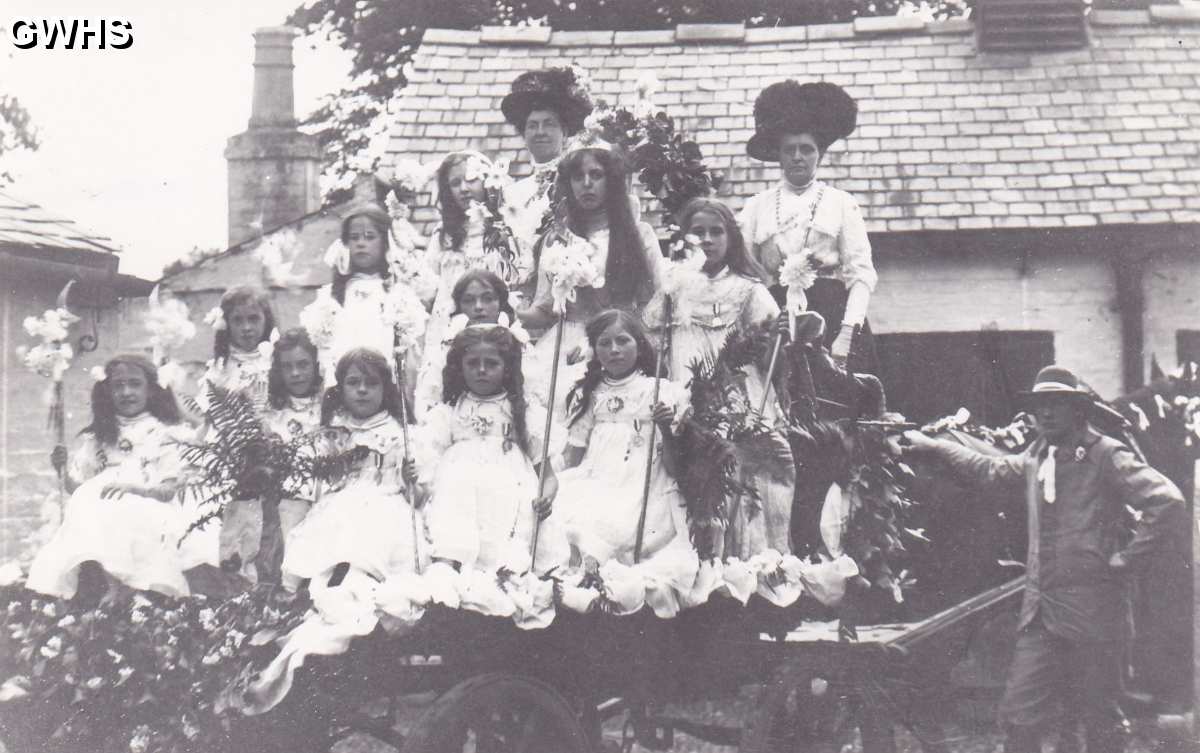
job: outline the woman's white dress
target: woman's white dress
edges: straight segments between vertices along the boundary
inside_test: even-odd
[[[540,457],[546,412],[535,403],[526,406],[525,418],[528,447],[524,453],[516,439],[510,400],[506,393],[484,398],[467,392],[453,405],[438,403],[429,412],[419,434],[421,481],[431,490],[426,512],[433,557],[457,561],[466,569],[476,569],[493,575],[502,568],[517,574],[530,569],[532,539],[538,521],[531,502],[537,497],[538,479],[531,457]],[[558,522],[562,515],[553,513],[540,524],[536,564],[533,569],[540,574],[567,564],[569,553],[564,532]]]
[[[676,614],[695,584],[699,565],[697,554],[690,541],[684,499],[662,461],[662,437],[656,435],[640,562],[634,562],[638,523],[642,508],[655,379],[637,372],[621,380],[605,379],[595,390],[588,410],[569,429],[568,445],[586,449],[579,465],[560,472],[556,514],[562,514],[570,544],[602,565],[613,561],[636,569],[647,581],[646,601],[660,617]],[[676,409],[677,423],[683,419],[689,403],[687,390],[677,383],[663,379],[660,384],[659,401]]]
[[[186,437],[186,428],[168,425],[146,412],[130,419],[119,418],[119,438],[116,445],[100,445],[92,434],[84,434],[67,467],[71,478],[82,482],[66,503],[62,525],[33,559],[27,585],[32,590],[63,598],[73,597],[77,589],[79,568],[86,561],[97,561],[111,577],[134,589],[156,591],[173,597],[190,594],[184,571],[202,564],[218,564],[219,521],[214,521],[184,536],[190,525],[204,513],[190,496],[165,502],[129,493],[105,500],[100,494],[107,485],[117,483],[155,486],[182,478],[183,469],[178,442]]]
[[[693,377],[692,364],[714,362],[731,333],[776,320],[780,310],[763,283],[723,268],[711,277],[701,270],[679,270],[673,306],[673,320],[668,361],[671,378],[686,385]],[[753,483],[759,495],[759,500],[743,497],[729,501],[727,526],[723,542],[717,542],[717,556],[733,556],[744,560],[767,549],[774,549],[782,554],[790,553],[790,521],[795,479],[793,470],[777,478],[763,471],[753,472],[755,458],[739,458],[739,472],[743,481]],[[744,370],[740,398],[750,410],[757,411],[762,402],[766,375],[762,364],[753,364]],[[647,327],[662,330],[662,300],[657,297],[645,312]],[[770,422],[780,421],[781,413],[773,392],[765,408],[765,418]]]
[[[348,563],[350,567],[378,581],[391,575],[413,571],[416,565],[414,557],[427,558],[423,517],[417,512],[415,543],[413,511],[404,493],[401,466],[404,451],[402,429],[398,421],[384,410],[370,418],[359,420],[340,412],[331,419],[330,428],[344,430],[337,449],[344,451],[357,446],[369,449],[371,453],[339,488],[325,491],[301,523],[292,530],[286,541],[282,572],[299,579],[324,580],[342,562]]]

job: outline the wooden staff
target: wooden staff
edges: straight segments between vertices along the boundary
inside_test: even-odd
[[[545,427],[544,426],[542,455],[539,473],[537,496],[540,499],[544,492],[544,486],[549,463],[550,438],[555,401],[556,385],[559,367],[559,361],[566,321],[565,307],[559,316],[552,362],[552,370],[548,392]],[[530,553],[531,559],[531,570],[534,569],[540,529],[541,519],[539,515],[535,521]]]
[[[404,384],[404,362],[406,350],[397,350],[395,356],[401,416],[402,433],[404,448],[404,463],[411,459],[410,440],[408,424],[408,412]],[[415,571],[420,575],[421,569],[419,554],[419,528],[417,516],[417,502],[415,486],[405,477],[404,481],[410,507],[411,529]]]
[[[774,343],[767,373],[764,384],[764,392],[758,410],[759,414],[763,415],[766,407],[771,389],[773,376],[781,349],[782,341],[782,334],[777,333],[774,339]]]
[[[650,434],[648,445],[646,469],[643,490],[643,497],[637,526],[634,553],[634,564],[640,562],[652,475],[657,424],[651,419]],[[662,368],[670,337],[672,314],[672,298],[664,295],[664,332],[659,344],[657,355],[651,404],[652,410],[659,400]]]

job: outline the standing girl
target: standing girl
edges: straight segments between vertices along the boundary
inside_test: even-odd
[[[674,304],[675,319],[670,333],[669,366],[672,377],[684,383],[690,378],[693,363],[714,361],[731,333],[774,322],[780,334],[787,332],[788,323],[764,283],[765,273],[747,252],[734,215],[723,202],[706,198],[694,198],[684,207],[679,220],[683,232],[696,238],[705,258],[700,270],[678,270]],[[790,523],[794,486],[794,470],[782,479],[753,469],[755,458],[740,458],[739,475],[757,491],[758,500],[744,498],[729,500],[729,518],[723,542],[716,542],[715,553],[746,559],[764,550],[773,548],[781,554],[790,554]],[[763,361],[745,370],[739,398],[744,410],[757,411],[762,403],[770,354]],[[773,393],[763,412],[768,423],[777,424],[783,415]],[[647,309],[646,322],[654,327],[663,324],[660,304]],[[781,434],[777,441],[787,442]]]
[[[207,320],[215,328],[214,355],[200,381],[196,403],[202,411],[207,411],[209,403],[208,385],[245,394],[259,413],[266,407],[271,353],[270,338],[275,328],[275,319],[269,298],[264,291],[247,286],[239,286],[226,291],[220,300],[219,307],[211,312]]]
[[[433,406],[442,401],[442,375],[450,342],[468,326],[495,325],[510,329],[524,349],[529,339],[516,317],[509,298],[509,289],[502,279],[492,272],[482,269],[472,269],[463,274],[454,285],[451,296],[455,304],[453,314],[443,332],[442,339],[436,344],[427,340],[424,345],[423,360],[417,383],[415,416],[419,419]]]
[[[336,448],[339,452],[361,447],[370,452],[341,488],[325,493],[287,539],[283,574],[314,581],[314,586],[337,585],[348,571],[377,580],[415,569],[412,510],[404,494],[401,468],[404,450],[402,429],[399,419],[399,393],[387,358],[375,351],[363,348],[351,350],[340,358],[335,371],[336,384],[325,391],[321,414],[321,426],[344,430]],[[426,555],[423,542],[418,542],[422,556]]]
[[[303,328],[294,328],[285,332],[274,344],[269,375],[268,406],[262,418],[266,429],[286,441],[299,440],[312,434],[320,427],[320,398],[322,379],[318,364],[319,352]],[[253,580],[257,574],[251,562],[258,553],[262,534],[263,514],[260,500],[236,500],[227,505],[223,519],[221,560],[226,562],[236,552],[242,564],[242,574]],[[311,490],[301,497],[282,499],[278,504],[280,535],[285,538],[306,516],[312,503],[312,495]],[[285,578],[285,585],[296,586],[295,579]]]
[[[543,519],[534,569],[538,574],[567,563],[566,539],[549,518],[558,483],[549,468],[542,497],[537,494],[544,410],[526,401],[521,368],[521,343],[507,328],[483,325],[467,327],[454,338],[445,363],[443,402],[433,407],[420,431],[422,454],[419,479],[430,495],[427,514],[433,557],[450,561],[465,570],[474,569],[493,575],[502,567],[519,574],[529,568],[531,543],[538,519]]]
[[[457,304],[453,291],[458,280],[469,270],[485,269],[500,277],[509,288],[529,278],[529,264],[520,259],[515,250],[516,246],[508,232],[497,224],[500,218],[501,186],[495,184],[508,178],[479,151],[450,152],[437,170],[438,202],[441,218],[433,230],[426,248],[427,265],[439,281],[425,335],[425,342],[437,344],[448,338],[443,334]]]
[[[563,470],[559,477],[559,505],[570,542],[590,568],[611,561],[634,566],[646,576],[647,601],[659,616],[673,616],[693,586],[700,563],[690,541],[683,500],[673,476],[680,466],[675,435],[687,409],[689,395],[680,384],[664,379],[660,381],[658,402],[653,402],[655,354],[637,317],[625,311],[607,309],[586,324],[587,341],[595,355],[587,365],[587,374],[570,393],[571,417]],[[658,428],[639,564],[634,562],[638,527],[642,509],[648,446],[652,423]]]
[[[424,309],[413,290],[390,275],[388,262],[390,217],[384,209],[376,204],[364,203],[351,207],[343,217],[340,239],[331,246],[325,258],[333,270],[333,281],[318,292],[316,299],[300,313],[301,323],[320,352],[319,365],[323,374],[331,374],[344,354],[355,348],[368,348],[390,358],[399,337],[409,348],[405,374],[401,375],[410,392],[420,358],[418,342],[424,327]]]
[[[640,311],[661,286],[662,255],[655,233],[649,225],[635,220],[626,187],[626,173],[619,154],[606,145],[586,141],[564,156],[559,166],[557,195],[565,197],[565,217],[538,242],[543,250],[558,243],[584,247],[594,273],[591,285],[578,288],[575,300],[568,303],[560,357],[560,372],[568,385],[581,375],[586,356],[585,322],[602,310],[612,308]],[[553,311],[552,281],[544,271],[540,271],[533,305],[517,312],[526,328],[537,330],[551,327],[536,344],[535,351],[545,373],[537,375],[539,380],[548,380],[554,350],[557,316]],[[566,390],[559,390],[555,408],[556,415],[563,415]],[[579,368],[569,371],[564,368],[577,363]]]
[[[82,566],[127,586],[180,597],[190,592],[184,572],[201,564],[217,564],[217,527],[212,524],[183,536],[192,522],[201,516],[198,510],[181,503],[176,496],[181,485],[182,460],[174,444],[184,438],[174,396],[157,382],[157,368],[141,355],[118,355],[104,366],[104,380],[97,382],[92,391],[93,422],[81,432],[81,441],[69,460],[65,448],[56,447],[51,462],[62,471],[70,496],[61,527],[35,557],[31,567],[27,586],[32,590],[66,599],[75,596]]]

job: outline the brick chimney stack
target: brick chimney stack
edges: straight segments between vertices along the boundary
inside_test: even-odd
[[[294,27],[263,27],[255,31],[254,85],[251,117],[246,131],[229,139],[225,152],[228,168],[228,245],[232,246],[319,209],[321,201],[318,182],[321,154],[316,137],[298,131],[294,108],[292,45],[299,32]]]

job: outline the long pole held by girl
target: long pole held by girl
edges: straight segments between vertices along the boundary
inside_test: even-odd
[[[404,447],[404,463],[408,463],[412,457],[410,443],[408,411],[404,380],[405,358],[408,351],[397,342],[394,352],[400,405],[402,434]],[[406,478],[405,483],[405,490],[408,500],[411,513],[411,532],[413,545],[414,571],[420,575],[421,569],[419,547],[419,525],[417,517],[417,502],[416,491],[413,484]]]
[[[640,562],[647,512],[653,465],[657,424],[651,420],[642,502],[636,532],[634,555],[635,564]],[[669,345],[672,329],[672,298],[668,294],[664,299],[663,306],[664,330],[657,353],[651,404],[652,408],[658,404],[665,353],[669,350]]]
[[[544,488],[549,462],[550,438],[555,400],[555,396],[563,334],[566,324],[566,313],[565,308],[559,313],[559,319],[556,331],[550,383],[549,383],[545,426],[543,434],[543,444],[539,474],[537,496],[540,499],[544,493]],[[535,522],[531,545],[531,570],[536,563],[536,557],[541,521],[540,515]]]

